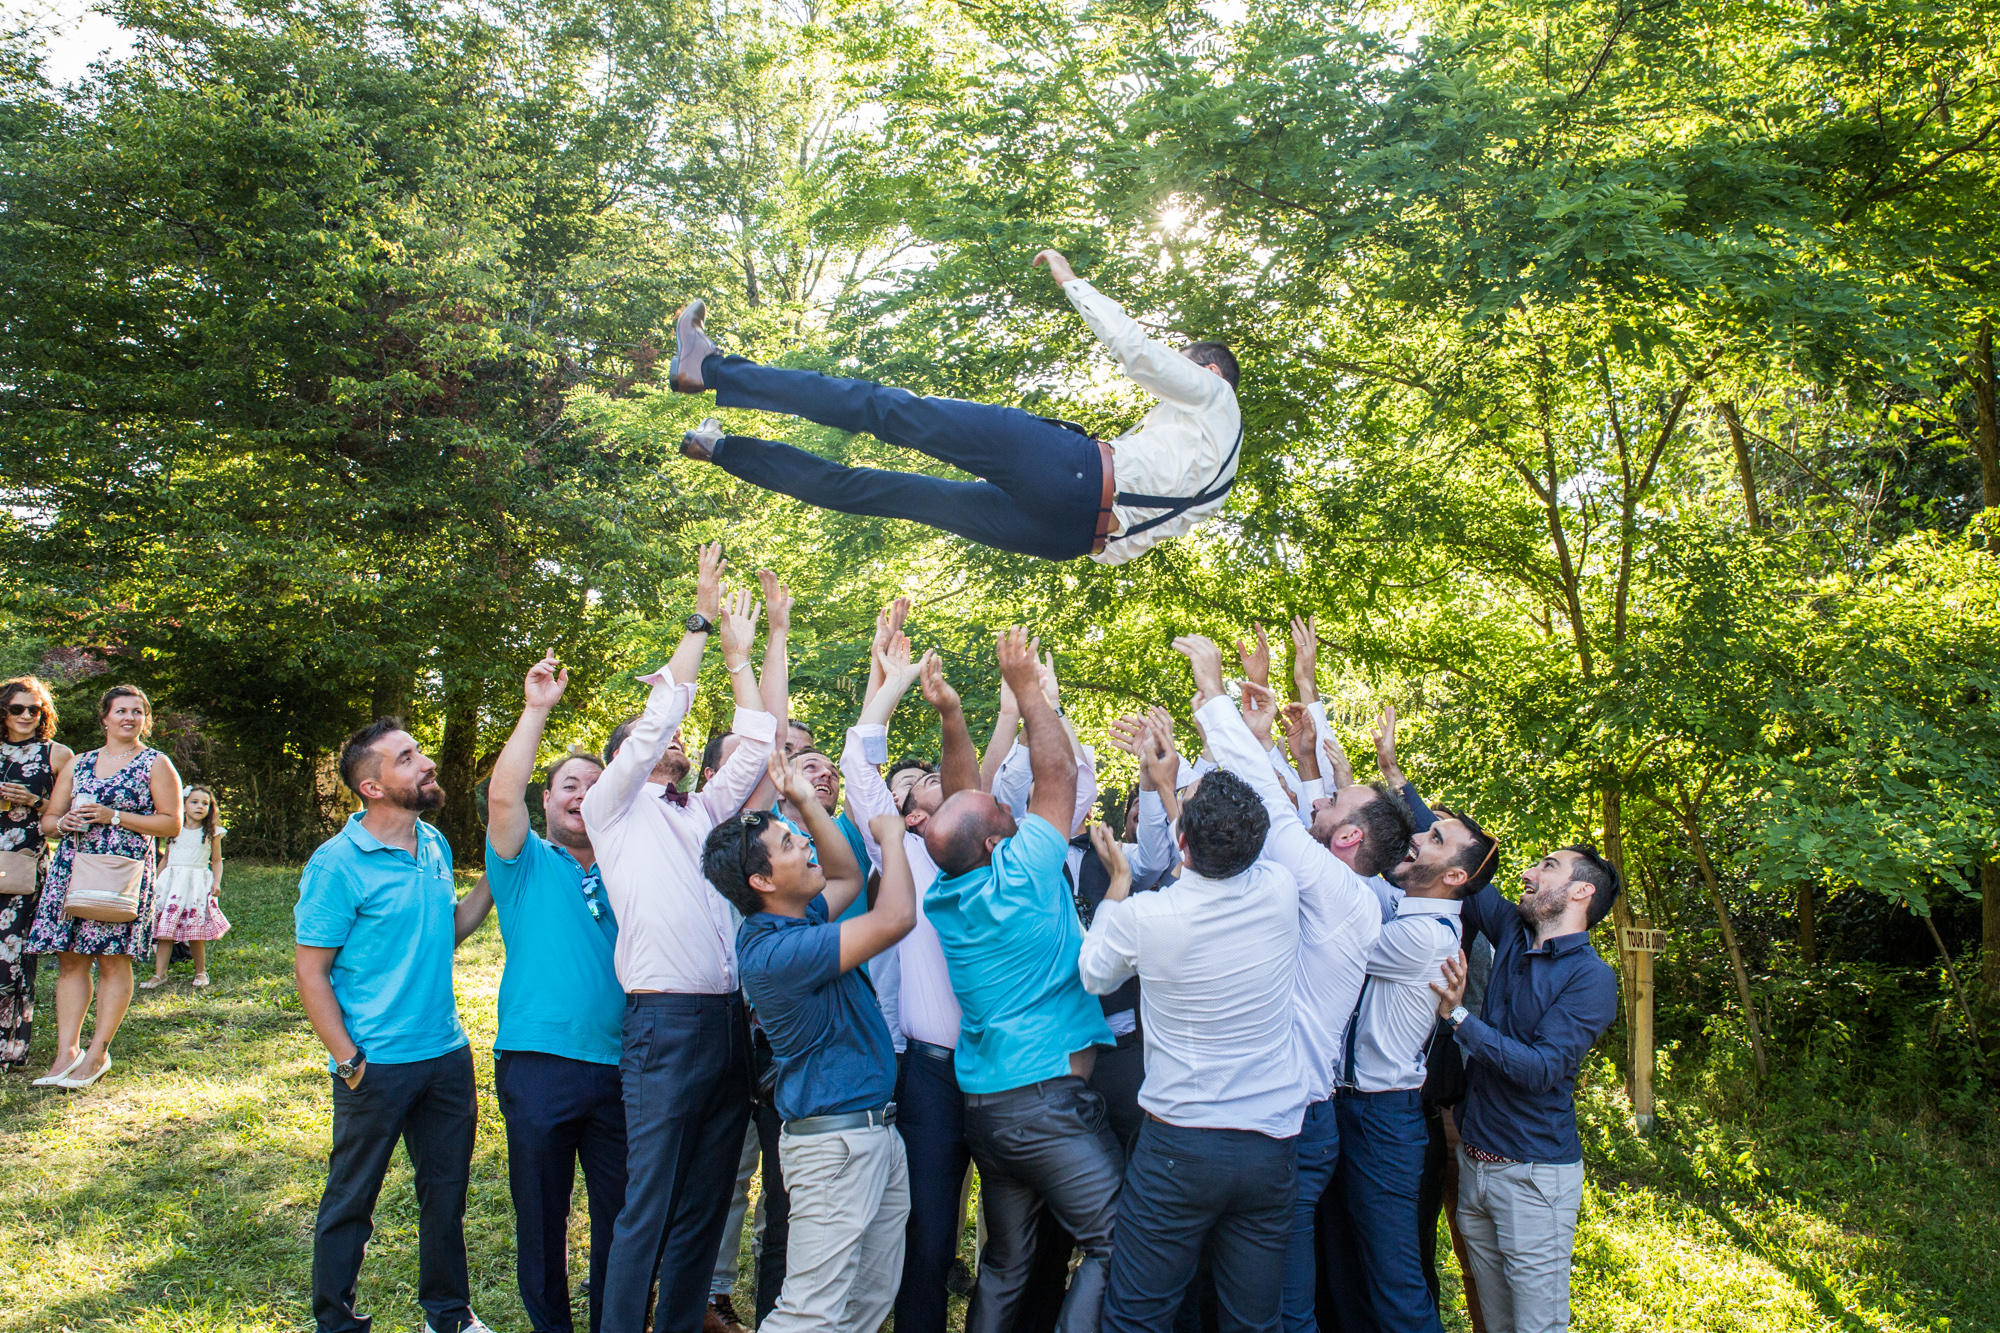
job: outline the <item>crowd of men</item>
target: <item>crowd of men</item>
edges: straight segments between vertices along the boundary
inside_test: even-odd
[[[973,1165],[982,1226],[966,1333],[1441,1330],[1434,1249],[1441,1206],[1460,1254],[1470,1314],[1489,1333],[1564,1329],[1582,1166],[1572,1095],[1579,1062],[1616,1015],[1616,977],[1588,940],[1620,890],[1618,873],[1589,846],[1560,847],[1526,867],[1516,902],[1494,883],[1503,850],[1468,812],[1427,805],[1396,767],[1392,711],[1377,737],[1382,782],[1357,783],[1319,703],[1312,624],[1293,622],[1295,703],[1278,705],[1262,631],[1232,699],[1217,645],[1196,635],[1175,642],[1193,670],[1200,761],[1183,761],[1165,708],[1118,720],[1108,739],[1139,762],[1121,837],[1087,819],[1097,799],[1096,756],[1064,718],[1052,663],[1021,628],[998,637],[1001,716],[982,755],[938,657],[911,651],[900,600],[879,618],[865,702],[833,760],[787,712],[790,594],[765,571],[762,669],[753,660],[758,598],[725,590],[719,546],[701,551],[695,609],[642,709],[595,753],[565,753],[541,775],[542,834],[526,806],[546,723],[568,680],[552,657],[527,673],[522,714],[491,775],[484,884],[457,900],[449,845],[419,816],[442,802],[435,766],[394,718],[363,728],[344,747],[339,770],[364,807],[311,858],[296,907],[299,993],[332,1067],[332,1154],[315,1230],[312,1309],[320,1333],[367,1330],[355,1296],[374,1207],[396,1141],[406,1143],[419,1204],[419,1302],[434,1333],[485,1329],[472,1312],[462,1223],[476,1118],[472,1057],[452,993],[452,950],[496,908],[507,954],[498,1000],[495,1089],[506,1121],[521,1300],[537,1333],[573,1330],[566,1235],[579,1162],[589,1209],[591,1333],[738,1333],[731,1292],[752,1175],[763,1177],[754,1320],[760,1330],[874,1333],[893,1312],[897,1333],[943,1333]],[[736,711],[693,762],[682,731],[710,641],[719,645]],[[938,760],[888,762],[888,726],[913,686],[938,722]]]

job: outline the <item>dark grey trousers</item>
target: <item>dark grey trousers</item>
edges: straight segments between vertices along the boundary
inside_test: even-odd
[[[965,1139],[979,1171],[987,1237],[966,1322],[966,1333],[1008,1333],[1017,1327],[1035,1263],[1037,1220],[1044,1205],[1083,1252],[1063,1303],[1056,1333],[1096,1333],[1110,1264],[1113,1231],[1124,1170],[1123,1154],[1109,1127],[1104,1100],[1078,1077],[1063,1077],[995,1094],[965,1094]]]

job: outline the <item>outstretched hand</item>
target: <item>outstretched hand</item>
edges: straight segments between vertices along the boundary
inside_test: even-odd
[[[1131,889],[1132,879],[1130,866],[1117,837],[1108,826],[1102,823],[1094,823],[1089,826],[1088,831],[1093,848],[1110,879],[1104,897],[1104,901],[1120,901],[1127,897]]]
[[[721,577],[727,566],[721,541],[699,547],[697,577],[696,612],[711,621],[717,620],[721,605]]]
[[[1246,680],[1242,685],[1241,715],[1257,741],[1267,749],[1271,746],[1273,727],[1276,719],[1275,696],[1268,686],[1252,680]]]
[[[895,630],[890,636],[886,646],[875,653],[875,663],[882,670],[884,688],[899,696],[903,694],[918,677],[922,667],[922,659],[913,663],[910,656],[911,648],[907,635]]]
[[[562,698],[568,682],[568,670],[560,666],[552,649],[528,671],[524,684],[523,694],[525,706],[529,709],[546,711],[552,709]]]
[[[906,596],[900,596],[887,605],[877,616],[875,636],[871,646],[871,652],[878,652],[887,647],[892,637],[902,630],[911,605],[910,599]]]
[[[1270,647],[1264,626],[1260,623],[1253,626],[1256,646],[1254,650],[1247,647],[1243,641],[1237,640],[1235,647],[1241,665],[1248,680],[1260,685],[1268,686],[1270,677]]]
[[[794,599],[787,586],[770,569],[760,569],[757,576],[764,596],[764,612],[766,620],[768,638],[777,638],[788,636],[790,625],[790,617]]]
[[[1018,701],[1029,696],[1030,692],[1039,690],[1039,640],[1030,638],[1026,627],[1016,625],[997,636],[996,654],[1003,679]]]
[[[1202,635],[1189,635],[1175,638],[1172,648],[1187,657],[1190,662],[1198,692],[1197,709],[1212,699],[1223,694],[1220,650],[1213,641]]]
[[[754,641],[756,625],[760,609],[754,595],[745,588],[732,591],[725,590],[724,603],[719,613],[718,630],[725,658],[734,657],[747,660]]]
[[[920,688],[927,703],[939,714],[947,714],[962,707],[959,694],[945,679],[941,660],[934,651],[927,651],[919,664]]]
[[[1051,277],[1060,285],[1076,279],[1074,270],[1065,257],[1053,248],[1040,250],[1031,261],[1031,268],[1047,265]]]
[[[1180,763],[1175,741],[1173,720],[1166,710],[1155,706],[1144,721],[1139,743],[1139,757],[1144,775],[1158,792],[1169,794],[1176,790]]]
[[[1291,635],[1294,648],[1292,666],[1292,674],[1298,697],[1302,702],[1309,703],[1319,698],[1316,680],[1316,664],[1318,643],[1315,618],[1309,615],[1304,617],[1294,617],[1291,622]]]
[[[1381,779],[1393,788],[1400,789],[1406,782],[1397,760],[1395,746],[1396,736],[1396,712],[1393,704],[1383,706],[1373,736]]]
[[[770,780],[781,796],[791,803],[794,810],[804,813],[810,805],[816,807],[818,798],[810,780],[804,775],[803,766],[794,758],[787,758],[781,747],[774,747],[767,762],[767,769]]]

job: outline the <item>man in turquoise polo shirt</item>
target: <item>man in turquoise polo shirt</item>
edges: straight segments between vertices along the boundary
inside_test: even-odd
[[[619,1070],[625,997],[613,965],[618,925],[605,895],[581,809],[584,796],[604,770],[591,753],[564,754],[548,769],[541,798],[547,837],[536,834],[530,825],[526,793],[549,714],[564,695],[569,675],[550,654],[530,670],[524,683],[524,709],[494,768],[489,785],[486,868],[507,952],[498,999],[495,1087],[507,1126],[509,1181],[516,1221],[517,1275],[523,1306],[535,1333],[573,1333],[566,1240],[575,1172],[581,1160],[590,1214],[589,1329],[599,1333],[604,1270],[617,1217],[626,1196],[626,1118]]]
[[[925,914],[939,934],[962,1015],[954,1068],[965,1097],[965,1137],[980,1175],[987,1231],[966,1333],[1008,1333],[1019,1325],[1034,1258],[1037,1219],[1045,1206],[1083,1251],[1063,1302],[1057,1333],[1094,1333],[1103,1299],[1124,1162],[1100,1096],[1088,1088],[1097,1046],[1116,1045],[1097,1000],[1084,990],[1077,966],[1083,932],[1065,874],[1078,773],[1071,741],[1037,680],[1037,645],[1018,627],[999,637],[1001,673],[1022,708],[1033,781],[1025,818],[1017,824],[1009,809],[975,787],[953,791],[926,824],[925,845],[941,873],[924,896]]]
[[[455,901],[449,844],[418,816],[443,804],[435,766],[395,718],[382,718],[350,736],[339,757],[341,779],[365,806],[313,854],[302,876],[295,913],[297,985],[307,1018],[330,1058],[334,1114],[328,1176],[314,1228],[313,1313],[318,1333],[366,1333],[372,1320],[354,1311],[356,1287],[375,1202],[398,1139],[407,1143],[419,1205],[419,1298],[430,1333],[488,1333],[470,1309],[463,1218],[476,1125],[476,1093],[468,1038],[458,1019],[452,983],[453,949],[479,924],[484,903]]]

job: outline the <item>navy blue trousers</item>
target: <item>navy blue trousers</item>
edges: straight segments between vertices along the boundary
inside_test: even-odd
[[[699,1333],[752,1107],[747,1013],[741,995],[654,994],[627,995],[620,1075],[627,1127],[627,1190],[606,1264],[602,1324],[611,1333],[638,1333],[646,1327],[647,1302],[657,1273],[658,1295],[652,1326],[656,1333]]]
[[[946,1279],[960,1246],[960,1199],[970,1157],[964,1134],[965,1099],[957,1084],[951,1050],[913,1041],[902,1059],[897,1095],[897,1128],[903,1137],[908,1163],[910,1202],[903,1273],[894,1308],[894,1326],[901,1333],[945,1333],[948,1297]]]
[[[1341,1150],[1333,1188],[1346,1221],[1347,1244],[1330,1246],[1325,1257],[1330,1269],[1328,1287],[1339,1310],[1342,1330],[1376,1329],[1383,1333],[1441,1333],[1440,1318],[1426,1276],[1419,1241],[1419,1199],[1429,1135],[1418,1089],[1395,1092],[1344,1094],[1337,1101]]]
[[[315,1222],[312,1274],[314,1322],[319,1333],[367,1333],[372,1319],[354,1311],[358,1279],[380,1189],[398,1141],[402,1140],[411,1163],[418,1206],[418,1299],[431,1329],[454,1333],[470,1324],[468,1265],[463,1224],[477,1119],[473,1056],[467,1046],[433,1059],[401,1063],[366,1062],[358,1088],[331,1074],[333,1111],[332,1144],[326,1184]]]
[[[1319,1265],[1316,1220],[1321,1199],[1333,1184],[1342,1151],[1342,1138],[1335,1100],[1328,1099],[1308,1104],[1297,1143],[1297,1185],[1283,1276],[1284,1325],[1288,1333],[1311,1333],[1315,1325],[1315,1300]]]
[[[1166,1333],[1174,1324],[1205,1244],[1212,1258],[1221,1333],[1276,1333],[1282,1324],[1284,1263],[1297,1189],[1296,1140],[1239,1130],[1185,1128],[1147,1119],[1129,1163],[1116,1225],[1101,1333]]]
[[[534,1333],[573,1333],[567,1256],[567,1233],[577,1164],[581,1161],[590,1215],[589,1320],[590,1333],[600,1333],[605,1268],[616,1223],[625,1199],[627,1164],[626,1118],[618,1067],[538,1052],[503,1051],[496,1062],[495,1087],[506,1126],[510,1191],[515,1214],[518,1282],[524,1309]]]
[[[715,387],[717,405],[795,415],[838,430],[869,433],[892,445],[924,453],[982,479],[975,482],[952,481],[920,474],[847,467],[785,444],[744,436],[726,436],[715,448],[713,461],[738,478],[826,509],[861,515],[915,521],[1000,550],[1058,561],[1090,554],[1102,492],[1102,463],[1096,442],[1075,431],[1018,409],[926,396],[870,382],[768,367],[737,357],[710,357],[702,366],[703,381]]]

